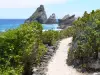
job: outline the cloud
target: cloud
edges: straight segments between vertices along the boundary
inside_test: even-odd
[[[61,4],[67,2],[69,0],[0,0],[0,8],[33,8],[39,6],[41,4],[45,5],[52,4]]]

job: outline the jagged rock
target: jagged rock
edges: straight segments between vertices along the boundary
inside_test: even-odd
[[[66,15],[61,19],[64,20],[69,17],[70,17],[69,13],[68,15]]]
[[[63,29],[67,28],[67,27],[72,25],[72,24],[75,20],[75,15],[69,16],[70,15],[65,15],[64,18],[57,20],[59,21],[59,25],[61,29]]]
[[[100,72],[95,73],[91,74],[92,75],[100,75]]]
[[[25,23],[35,21],[43,24],[44,23],[47,21],[47,16],[43,5],[40,5],[40,8],[39,6],[35,12],[34,12],[32,16],[25,21]]]
[[[88,63],[89,68],[96,69],[94,70],[100,69],[100,60],[96,60],[92,61],[92,59],[90,63]]]
[[[51,47],[50,47],[47,45],[48,50],[46,54],[44,55],[42,60],[41,61],[40,65],[35,68],[34,66],[32,72],[33,74],[31,75],[46,75],[46,72],[49,70],[47,69],[48,63],[49,61],[56,52],[57,48],[56,50],[51,49],[53,48],[53,46]],[[57,47],[58,49],[59,42],[58,40],[54,46]]]
[[[46,24],[57,24],[56,17],[56,15],[54,13],[47,19]]]

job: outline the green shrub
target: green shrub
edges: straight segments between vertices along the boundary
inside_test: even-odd
[[[97,61],[98,57],[98,53],[100,52],[100,10],[95,10],[97,11],[92,11],[89,15],[86,11],[83,16],[84,17],[78,18],[78,20],[74,22],[74,26],[73,27],[74,31],[73,38],[72,46],[69,52],[69,58],[67,59],[71,60],[69,63],[73,62],[73,60],[79,59],[79,60],[83,62],[83,63],[80,64],[84,64],[84,62],[89,62],[91,61],[87,61],[90,60],[92,57],[92,59],[96,59]],[[86,59],[87,57],[87,60],[85,60],[83,59]]]
[[[48,44],[50,46],[56,43],[57,40],[59,40],[59,36],[60,38],[59,33],[58,31],[51,30],[50,30],[43,32],[42,37],[42,39],[44,44]]]
[[[74,32],[74,30],[73,26],[71,27],[70,27],[66,29],[60,31],[60,39],[61,39],[73,36]]]
[[[26,65],[29,66],[31,68],[30,66],[32,66],[34,62],[35,63],[37,63],[41,60],[39,60],[43,55],[46,51],[47,50],[43,44],[42,42],[42,38],[39,36],[42,36],[42,25],[38,23],[26,23],[17,28],[12,30],[9,30],[5,32],[0,34],[0,75],[21,75],[23,71],[24,70]],[[28,61],[30,63],[27,65]],[[26,68],[29,69],[30,72],[30,69],[28,67]]]

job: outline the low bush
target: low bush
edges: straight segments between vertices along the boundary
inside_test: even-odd
[[[93,10],[89,15],[86,11],[83,16],[84,17],[78,18],[78,20],[74,22],[74,26],[73,27],[74,31],[73,38],[72,46],[69,51],[68,59],[68,63],[71,64],[71,63],[75,65],[74,63],[79,64],[76,66],[79,66],[83,64],[87,65],[86,66],[91,67],[87,64],[91,64],[95,62],[90,62],[93,60],[97,61],[99,58],[98,53],[100,53],[100,10],[96,10],[96,11]],[[75,61],[77,60],[81,62],[79,62]],[[84,67],[86,68],[88,67]]]
[[[51,30],[50,30],[43,32],[42,37],[42,39],[44,44],[48,44],[50,46],[55,44],[57,40],[58,42],[60,35],[61,34],[57,31]]]
[[[66,29],[60,31],[60,39],[61,39],[73,36],[74,32],[74,30],[73,26],[71,27],[70,27]]]
[[[37,62],[38,64],[42,55],[43,57],[43,54],[48,50],[44,47],[46,46],[42,43],[42,38],[39,36],[42,36],[42,25],[38,23],[34,23],[36,22],[32,23],[26,23],[15,29],[6,31],[6,32],[0,34],[0,75],[21,75],[23,73],[25,75],[30,75],[32,66],[35,64],[36,66]]]

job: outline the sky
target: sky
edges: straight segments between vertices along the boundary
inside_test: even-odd
[[[77,16],[75,17],[82,16],[84,12],[84,11],[91,12],[93,10],[100,9],[100,0],[0,0],[0,19],[26,19],[30,17],[41,4],[44,5],[46,13],[47,13],[47,17],[48,17],[53,13],[55,13],[57,18],[62,18],[66,15],[68,14],[71,15],[75,14]]]

